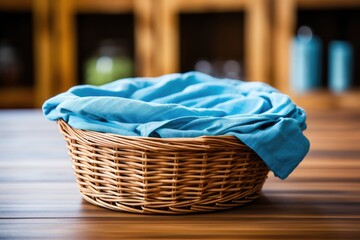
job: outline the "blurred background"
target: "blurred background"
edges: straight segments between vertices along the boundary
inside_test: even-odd
[[[157,76],[169,73],[196,70],[218,77],[227,77],[250,81],[261,81],[269,84],[290,95],[296,103],[308,109],[326,109],[345,108],[360,110],[360,0],[94,0],[1,0],[0,5],[0,108],[38,108],[48,98],[77,84],[91,84],[100,85],[120,78],[142,76]]]

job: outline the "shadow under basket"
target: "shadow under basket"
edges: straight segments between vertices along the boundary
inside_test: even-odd
[[[256,153],[233,136],[218,136],[190,138],[165,138],[131,137],[99,132],[74,129],[62,120],[58,120],[58,126],[66,141],[73,163],[75,173],[80,191],[84,199],[93,204],[114,210],[147,214],[182,214],[220,210],[242,205],[252,201],[258,197],[269,172],[267,167]]]

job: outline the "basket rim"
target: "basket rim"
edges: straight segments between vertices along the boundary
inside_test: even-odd
[[[91,130],[88,130],[78,129],[71,126],[64,120],[60,118],[57,122],[59,126],[64,127],[70,128],[75,131],[78,132],[84,132],[94,134],[98,134],[112,136],[130,139],[134,139],[134,140],[138,139],[162,141],[184,141],[184,142],[197,140],[208,139],[222,139],[235,140],[240,141],[235,136],[231,135],[206,135],[192,138],[188,137],[180,138],[182,137],[172,138],[163,138],[159,137],[159,138],[155,137],[135,136],[128,136],[112,133],[103,132]]]
[[[80,139],[88,144],[97,144],[101,141],[102,145],[112,145],[116,142],[128,142],[135,143],[141,145],[151,143],[162,144],[167,145],[169,144],[174,145],[178,144],[185,145],[190,148],[193,144],[193,148],[200,149],[198,148],[208,149],[217,145],[223,145],[225,144],[229,146],[239,148],[239,149],[244,148],[253,150],[237,138],[231,135],[206,136],[202,136],[191,138],[158,138],[154,137],[134,136],[127,136],[111,133],[107,133],[90,130],[85,130],[74,128],[65,121],[63,119],[59,119],[57,122],[60,132],[65,136],[71,138],[75,137],[78,139]]]

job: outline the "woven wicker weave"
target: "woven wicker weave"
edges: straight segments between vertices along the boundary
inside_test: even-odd
[[[258,197],[269,171],[263,162],[252,150],[232,136],[163,139],[159,138],[127,137],[112,134],[74,129],[60,119],[58,125],[67,142],[69,153],[72,159],[77,180],[82,196],[91,203],[110,209],[138,213],[159,214],[179,214],[227,209],[247,203]]]

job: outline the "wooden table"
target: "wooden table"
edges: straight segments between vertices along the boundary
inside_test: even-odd
[[[210,213],[177,216],[141,215],[113,211],[94,206],[82,200],[77,188],[70,161],[62,137],[58,132],[56,124],[45,120],[40,110],[2,110],[0,116],[0,238],[11,239],[31,238],[36,239],[197,239],[352,239],[360,239],[360,113],[351,111],[321,112],[309,112],[308,127],[306,133],[312,144],[311,150],[307,157],[289,178],[283,181],[275,178],[270,174],[259,199],[245,206],[229,210]]]

